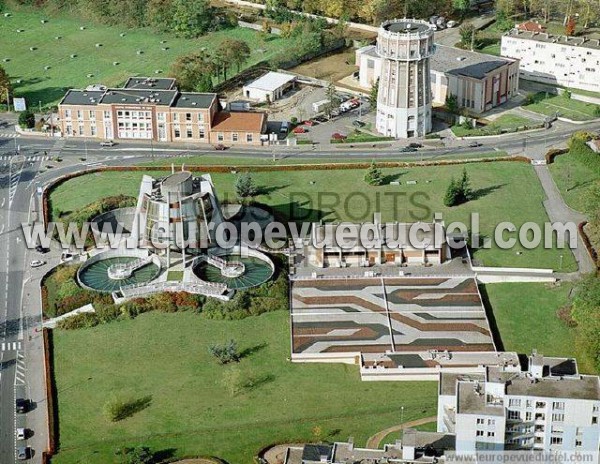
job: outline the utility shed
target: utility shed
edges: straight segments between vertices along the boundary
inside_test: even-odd
[[[243,87],[243,97],[260,102],[274,101],[282,97],[287,90],[295,86],[296,76],[289,74],[274,72],[269,72],[247,85]]]

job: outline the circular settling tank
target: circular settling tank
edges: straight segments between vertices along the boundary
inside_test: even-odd
[[[100,292],[111,292],[119,290],[122,287],[130,285],[149,282],[157,277],[160,270],[158,266],[151,262],[133,271],[129,277],[122,279],[114,279],[109,277],[108,270],[111,266],[121,264],[126,264],[137,260],[137,257],[111,257],[82,265],[78,275],[80,283],[84,286]]]
[[[193,270],[194,274],[200,279],[207,282],[226,284],[229,289],[236,290],[257,286],[269,280],[272,276],[274,272],[274,266],[268,256],[255,250],[248,250],[252,256],[245,256],[241,255],[239,249],[233,250],[220,250],[211,252],[212,255],[217,256],[228,262],[235,263],[241,263],[243,266],[243,273],[236,275],[232,272],[230,277],[218,267],[204,260],[199,260]]]

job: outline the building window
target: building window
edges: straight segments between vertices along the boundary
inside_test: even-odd
[[[591,422],[592,425],[594,425],[598,424],[598,418],[597,416],[593,416]]]
[[[518,420],[520,418],[520,414],[519,411],[509,410],[508,413],[508,419],[514,420]]]
[[[221,142],[224,140],[224,136],[223,133],[218,133],[217,135],[217,139],[220,143]]]
[[[556,437],[552,436],[551,439],[551,445],[561,445],[563,442],[563,438],[561,437]]]
[[[247,133],[246,136],[246,142],[251,143],[253,142],[253,134],[251,133]]]
[[[71,135],[73,134],[73,129],[71,125],[67,125],[66,128],[66,134],[70,136]]]
[[[238,133],[232,133],[232,142],[237,142],[238,140]]]
[[[553,413],[552,416],[552,421],[559,422],[563,422],[564,420],[564,414],[560,413]]]
[[[495,419],[488,419],[488,425],[495,425]]]
[[[95,119],[95,112],[94,110],[90,110],[89,113],[89,118],[91,119]]]
[[[190,113],[186,113],[185,117],[186,121],[191,121],[192,119],[192,114]]]
[[[92,136],[96,136],[97,131],[96,130],[96,126],[94,125],[93,124],[90,128],[91,137]]]
[[[521,400],[519,399],[514,399],[514,398],[509,400],[509,406],[514,407],[520,407],[521,405]]]
[[[192,128],[191,127],[187,127],[186,130],[186,137],[188,138],[192,138],[193,136]]]
[[[174,137],[176,138],[180,138],[181,136],[180,130],[179,126],[175,126],[174,129]]]
[[[532,413],[530,412],[526,412],[526,416],[525,420],[527,421],[531,421],[532,419]]]
[[[200,127],[199,130],[199,137],[200,139],[204,139],[205,137],[205,131],[204,127]]]
[[[164,121],[165,119],[165,113],[164,113],[160,112],[162,113],[157,113],[157,120],[160,121]]]
[[[106,109],[103,113],[104,115],[104,119],[111,119],[111,116],[110,111],[106,111]]]
[[[78,134],[79,136],[83,136],[84,134],[84,129],[83,125],[79,125],[78,130]]]
[[[546,403],[544,402],[539,401],[537,402],[536,403],[536,408],[538,409],[542,409],[546,407]]]
[[[484,431],[482,430],[477,430],[476,432],[476,436],[479,437],[484,436]]]
[[[575,442],[575,447],[582,447],[582,440],[580,439],[576,439]]]
[[[479,425],[483,425],[484,423],[484,419],[482,418],[477,418],[477,424]]]
[[[495,432],[493,431],[488,431],[487,434],[488,437],[495,437]]]
[[[177,113],[173,113],[173,121],[178,121],[179,119],[179,114]]]
[[[565,404],[564,402],[553,402],[553,409],[558,410],[564,410]]]
[[[65,117],[66,119],[70,119],[71,117],[71,110],[67,109],[64,112]]]

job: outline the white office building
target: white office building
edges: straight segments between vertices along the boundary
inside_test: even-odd
[[[268,72],[256,80],[248,84],[243,87],[243,96],[248,99],[260,102],[273,102],[281,98],[287,90],[294,87],[297,79],[296,76],[289,74],[277,72]]]
[[[598,452],[600,445],[600,380],[598,376],[579,375],[575,359],[545,357],[534,352],[529,358],[529,368],[525,371],[519,372],[501,367],[488,367],[483,375],[467,375],[444,373],[440,375],[438,403],[438,432],[456,434],[456,453],[472,453],[483,450],[516,450],[582,452]]]
[[[581,37],[556,36],[546,33],[522,31],[516,28],[503,35],[501,43],[501,52],[502,56],[520,60],[520,73],[522,78],[540,82],[591,91],[600,91],[600,81],[597,76],[600,71],[600,40]]]

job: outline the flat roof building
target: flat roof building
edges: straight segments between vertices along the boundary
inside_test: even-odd
[[[519,64],[518,60],[489,55],[436,44],[430,62],[430,79],[433,104],[445,105],[446,97],[451,94],[456,96],[459,107],[464,108],[475,114],[480,114],[506,102],[517,94],[519,89]],[[379,78],[381,74],[381,59],[374,44],[360,48],[356,52],[356,63],[359,68],[359,82],[361,87],[370,88]]]
[[[260,102],[272,102],[282,97],[286,91],[294,86],[297,79],[296,76],[289,74],[277,72],[268,72],[256,80],[248,84],[243,87],[243,97]]]
[[[597,75],[600,70],[600,40],[583,37],[556,36],[548,33],[523,31],[518,28],[515,28],[501,36],[501,52],[502,56],[518,59],[520,63],[520,73],[522,78],[549,84],[569,87],[596,92],[600,91],[600,82]]]
[[[110,140],[117,139],[142,139],[163,142],[174,142],[216,143],[254,145],[262,143],[262,136],[266,129],[266,113],[239,112],[223,113],[217,95],[213,93],[182,92],[177,89],[175,80],[168,78],[157,79],[141,77],[133,77],[128,79],[123,88],[109,88],[99,85],[93,86],[83,90],[72,89],[67,92],[59,104],[59,117],[63,135],[69,137],[86,137]],[[226,132],[222,127],[214,131],[215,124],[221,124],[224,120],[228,121]]]

